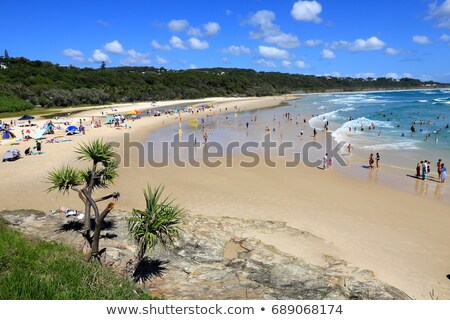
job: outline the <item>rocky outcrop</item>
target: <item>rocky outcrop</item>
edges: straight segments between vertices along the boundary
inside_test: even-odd
[[[140,284],[147,290],[170,299],[339,299],[410,299],[405,293],[387,284],[377,280],[373,272],[350,266],[347,262],[329,255],[323,257],[325,264],[318,266],[283,252],[279,249],[255,238],[243,236],[250,230],[261,232],[269,237],[276,233],[287,233],[294,237],[305,238],[315,236],[305,232],[292,228],[281,222],[250,220],[222,217],[217,218],[198,216],[186,216],[181,237],[170,250],[156,247],[150,255],[151,259],[147,260],[140,266],[135,276],[145,280]],[[46,214],[24,210],[11,212],[3,211],[1,215],[25,233],[45,239],[59,241],[79,246],[83,243],[79,233],[82,223],[75,218],[67,218],[62,214]],[[110,216],[104,228],[101,246],[107,248],[105,262],[120,272],[126,269],[127,263],[133,259],[136,249],[134,245],[127,237],[127,212],[115,210]]]

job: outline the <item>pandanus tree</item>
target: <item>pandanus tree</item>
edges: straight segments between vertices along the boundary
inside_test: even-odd
[[[187,211],[168,197],[163,197],[164,186],[159,186],[153,189],[149,185],[144,191],[145,203],[145,210],[133,209],[128,222],[129,237],[134,240],[138,247],[138,251],[135,263],[135,269],[143,261],[147,252],[159,244],[165,247],[172,245],[175,239],[179,237],[181,230],[180,226]]]
[[[115,180],[118,176],[117,172],[118,164],[115,159],[113,150],[111,145],[99,139],[86,143],[82,143],[76,148],[77,160],[89,161],[92,165],[86,169],[78,169],[68,165],[53,170],[48,173],[48,182],[50,186],[47,191],[51,191],[56,190],[63,193],[74,191],[78,193],[79,198],[83,201],[85,210],[84,225],[82,234],[89,249],[89,260],[99,260],[102,254],[106,249],[99,250],[100,235],[103,223],[108,214],[112,211],[115,205],[114,202],[109,202],[101,212],[99,208],[99,203],[109,199],[117,200],[121,194],[115,192],[98,198],[94,198],[94,191],[108,188]],[[92,209],[94,213],[93,225],[91,225],[91,213]]]

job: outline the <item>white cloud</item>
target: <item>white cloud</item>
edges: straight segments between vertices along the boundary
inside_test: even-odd
[[[268,43],[276,44],[281,47],[284,48],[295,48],[299,46],[300,42],[297,36],[291,34],[281,33],[279,34],[265,37],[264,41]]]
[[[369,72],[366,72],[362,73],[358,73],[354,76],[357,78],[374,78],[376,77],[375,73]]]
[[[431,42],[427,36],[419,35],[414,35],[412,38],[413,42],[417,43],[418,44],[425,45],[431,43]]]
[[[406,73],[398,74],[394,72],[390,72],[392,73],[388,73],[384,76],[387,78],[395,79],[408,78],[413,78],[413,75],[409,73]]]
[[[71,57],[72,59],[83,63],[84,59],[83,53],[79,50],[68,48],[63,51],[63,55]]]
[[[157,50],[166,51],[171,50],[171,47],[168,45],[163,45],[159,44],[156,40],[152,40],[151,44],[153,48]]]
[[[117,54],[124,54],[125,52],[125,51],[122,45],[119,41],[115,40],[113,41],[105,44],[104,47],[104,51],[108,53]]]
[[[319,46],[319,45],[323,44],[323,41],[321,40],[315,39],[312,39],[305,41],[304,44],[309,47]]]
[[[194,37],[201,37],[202,35],[201,29],[192,27],[188,29],[187,34]]]
[[[291,13],[292,17],[296,20],[308,22],[320,23],[323,20],[318,16],[322,11],[322,5],[316,1],[297,1],[293,6]]]
[[[293,64],[289,61],[287,60],[283,60],[285,61],[282,61],[282,66],[288,68]]]
[[[194,64],[190,64],[189,69],[197,69],[198,67]]]
[[[256,63],[264,66],[272,68],[276,68],[277,66],[274,62],[269,60],[263,59],[262,58],[258,60],[257,59]]]
[[[205,30],[205,36],[211,36],[215,35],[219,32],[221,28],[219,24],[216,22],[208,22],[203,26]]]
[[[97,19],[97,23],[104,27],[110,27],[110,24],[107,22],[99,19],[98,21]]]
[[[363,39],[358,39],[353,42],[343,41],[344,40],[339,41],[335,41],[327,45],[331,49],[340,49],[345,48],[351,51],[356,52],[366,51],[379,50],[386,46],[386,44],[375,36],[373,36],[365,40]]]
[[[295,64],[296,67],[302,69],[306,69],[311,67],[303,61],[299,60],[300,61],[296,61]]]
[[[358,39],[353,42],[350,46],[350,50],[355,52],[364,51],[380,50],[381,49],[385,46],[385,43],[376,37],[372,36],[366,40],[362,39]]]
[[[232,11],[227,9],[225,12],[226,15],[228,16],[232,15]]]
[[[259,47],[259,52],[264,58],[273,59],[285,60],[290,58],[290,54],[285,50],[279,49],[274,47],[260,46]]]
[[[254,39],[263,39],[264,42],[275,44],[280,47],[285,48],[297,48],[300,44],[298,37],[292,34],[287,34],[281,31],[280,26],[274,23],[275,17],[276,17],[274,12],[266,10],[261,10],[253,14],[249,19],[249,24],[256,26],[256,30],[251,32],[250,33],[250,37]]]
[[[440,40],[446,42],[450,41],[450,36],[446,34],[443,34],[440,38]]]
[[[133,49],[127,51],[127,58],[121,60],[121,64],[124,65],[141,65],[148,64],[151,62],[149,53],[140,53],[136,51]]]
[[[396,73],[390,72],[392,73],[387,73],[385,76],[386,78],[397,79],[399,78],[399,75]]]
[[[175,32],[179,32],[183,31],[189,27],[189,23],[187,20],[181,19],[183,20],[172,20],[168,23],[168,27],[170,31]]]
[[[323,49],[325,50],[322,50],[321,54],[324,59],[335,59],[336,57],[336,56],[333,51],[328,49]]]
[[[95,49],[92,56],[89,60],[90,62],[97,63],[103,62],[107,63],[111,62],[111,60],[107,54],[103,52],[99,49]]]
[[[450,0],[444,0],[439,6],[436,2],[431,3],[429,6],[429,13],[428,18],[431,19],[435,19],[437,23],[436,24],[437,27],[450,28]]]
[[[385,51],[386,54],[391,55],[399,55],[401,53],[400,50],[399,50],[392,48],[387,48]]]
[[[156,63],[160,65],[167,64],[169,63],[168,60],[165,59],[165,58],[158,56],[156,56]]]
[[[208,42],[204,41],[202,41],[194,37],[193,37],[186,41],[191,49],[198,50],[204,50],[209,48],[209,46]]]
[[[232,45],[227,48],[223,49],[222,52],[223,53],[228,54],[226,53],[232,54],[237,56],[243,54],[249,54],[251,53],[251,49],[242,45],[238,46]]]
[[[185,50],[186,48],[183,41],[178,37],[176,36],[172,36],[169,41],[170,44],[173,48]]]

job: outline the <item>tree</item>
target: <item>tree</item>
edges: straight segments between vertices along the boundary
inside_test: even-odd
[[[9,55],[7,50],[5,49],[4,53],[4,57],[5,59],[9,59]]]
[[[128,220],[129,237],[137,243],[138,249],[136,260],[135,269],[143,261],[146,253],[158,244],[166,247],[179,237],[181,231],[180,227],[182,220],[186,213],[185,209],[167,197],[163,198],[162,194],[164,190],[164,186],[159,186],[153,190],[149,185],[144,192],[146,206],[144,210],[134,209],[132,211],[131,216]]]
[[[117,172],[118,164],[115,160],[112,146],[100,139],[90,142],[80,144],[76,151],[78,155],[77,160],[91,161],[92,165],[89,169],[76,169],[68,165],[61,168],[52,170],[48,175],[48,181],[51,186],[47,189],[49,192],[55,190],[64,193],[72,190],[78,193],[79,198],[82,200],[85,206],[84,228],[82,234],[85,239],[86,243],[90,249],[89,260],[95,260],[100,261],[101,256],[107,249],[99,250],[100,236],[103,222],[107,216],[114,208],[114,202],[109,202],[101,213],[98,206],[99,202],[111,199],[117,200],[121,194],[117,192],[95,199],[93,195],[94,190],[106,188],[113,183],[118,176]],[[91,226],[91,209],[93,209],[95,216],[93,220],[93,226]]]
[[[102,61],[101,64],[101,69],[105,69],[106,68],[106,64],[105,61]]]

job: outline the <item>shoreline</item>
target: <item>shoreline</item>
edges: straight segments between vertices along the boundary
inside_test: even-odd
[[[325,256],[330,254],[343,259],[356,266],[374,271],[377,278],[395,286],[417,299],[429,299],[428,293],[433,289],[441,298],[450,298],[450,289],[445,277],[450,269],[446,248],[450,240],[449,229],[448,206],[399,190],[395,190],[342,176],[335,170],[324,172],[302,166],[288,170],[259,167],[246,170],[242,168],[179,168],[171,166],[164,168],[120,168],[118,183],[109,189],[121,191],[122,195],[117,208],[143,207],[142,189],[149,180],[152,185],[163,183],[174,197],[194,214],[209,216],[225,216],[245,218],[259,218],[271,221],[282,221],[298,229],[307,231],[326,240],[325,246],[303,245],[288,234],[276,234],[269,239],[262,234],[256,234],[257,238],[282,250],[306,260],[321,264]],[[109,141],[115,141],[128,131],[132,141],[142,141],[156,130],[179,121],[177,116],[156,117],[145,117],[130,123],[132,128],[116,130],[104,126],[99,130],[89,128],[86,136],[73,137],[72,142],[57,144],[43,144],[45,155],[27,157],[16,162],[0,165],[6,168],[0,172],[3,183],[0,190],[6,199],[1,204],[8,209],[35,208],[48,212],[50,208],[63,205],[76,208],[81,205],[76,197],[44,193],[46,172],[54,167],[73,162],[73,148],[79,142],[107,136]],[[225,101],[203,115],[214,113],[222,108],[233,108],[237,103],[242,111],[276,106],[285,101],[286,96],[276,98],[272,97]],[[91,117],[92,113],[76,115],[77,117]],[[6,150],[4,144],[0,149],[2,153]],[[74,165],[85,166],[80,161]],[[18,201],[19,195],[27,195]],[[182,119],[189,119],[187,113]],[[385,261],[392,261],[388,267]]]

